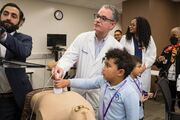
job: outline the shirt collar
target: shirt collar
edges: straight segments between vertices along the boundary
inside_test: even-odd
[[[132,78],[129,74],[128,78],[132,83],[133,81],[138,79],[138,77],[136,78]]]
[[[12,32],[9,34],[14,35],[16,31]]]
[[[109,89],[111,89],[118,90],[120,86],[121,87],[123,83],[124,85],[125,79],[118,84],[114,86],[112,86],[109,84],[110,83],[106,81],[106,84]]]
[[[97,37],[96,37],[96,33],[94,38],[96,42],[102,42],[106,41],[109,35],[108,33],[107,36],[100,40],[99,41]]]

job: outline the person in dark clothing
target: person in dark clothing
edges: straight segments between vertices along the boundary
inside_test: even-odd
[[[180,74],[180,42],[180,27],[176,27],[171,30],[171,34],[170,39],[169,38],[171,44],[165,47],[162,52],[160,56],[157,59],[155,63],[155,64],[160,70],[159,76],[162,77],[168,78],[169,82],[169,86],[171,91],[172,98],[175,99],[176,97],[176,96],[180,99],[180,92],[179,90],[178,92],[176,87],[178,75]],[[173,101],[172,104],[172,111],[175,111],[174,105],[175,107],[175,101]],[[180,109],[180,101],[178,102],[178,106]]]
[[[5,60],[12,61],[10,60],[16,61],[25,62],[27,57],[30,56],[32,48],[32,37],[29,36],[22,33],[17,32],[18,28],[21,27],[25,19],[22,11],[16,4],[12,3],[8,3],[4,5],[0,11],[0,57]],[[32,91],[32,87],[28,78],[28,77],[25,72],[25,68],[20,68],[4,67],[1,64],[0,69],[0,120],[20,120],[21,114],[24,104],[25,96],[28,92]]]

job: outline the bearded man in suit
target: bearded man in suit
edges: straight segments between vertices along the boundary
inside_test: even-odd
[[[4,5],[0,11],[0,57],[6,60],[11,60],[16,61],[25,62],[27,57],[30,56],[32,48],[32,38],[29,36],[22,33],[18,33],[17,31],[19,27],[21,27],[25,20],[25,19],[24,15],[22,11],[16,4],[12,3],[8,3]],[[29,80],[27,75],[26,74],[25,68],[14,68],[6,67],[4,68],[1,64],[0,69],[0,120],[20,120],[22,109],[24,105],[25,96],[28,92],[32,91],[32,87]]]

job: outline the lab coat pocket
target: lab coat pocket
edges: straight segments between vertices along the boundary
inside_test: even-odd
[[[88,54],[87,50],[83,49],[81,50],[82,54]]]

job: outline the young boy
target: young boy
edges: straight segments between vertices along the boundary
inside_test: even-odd
[[[147,93],[147,92],[143,90],[142,85],[142,84],[138,78],[138,76],[139,78],[142,72],[142,63],[141,59],[137,58],[139,57],[133,56],[133,62],[135,65],[135,66],[130,75],[128,80],[129,80],[130,83],[134,88],[138,94],[140,99],[139,114],[139,120],[143,120],[144,116],[143,103],[144,102],[153,96],[153,94],[151,93]]]
[[[100,88],[101,93],[99,102],[100,104],[99,115],[99,119],[102,120],[138,120],[139,118],[139,97],[137,93],[133,87],[127,82],[130,80],[125,79],[131,72],[134,66],[131,55],[126,52],[125,50],[116,49],[112,49],[107,52],[105,56],[104,63],[105,63],[102,72],[102,76],[90,79],[71,79],[67,80],[63,79],[59,79],[58,81],[55,81],[55,87],[62,88],[69,86],[84,89],[93,89]]]

